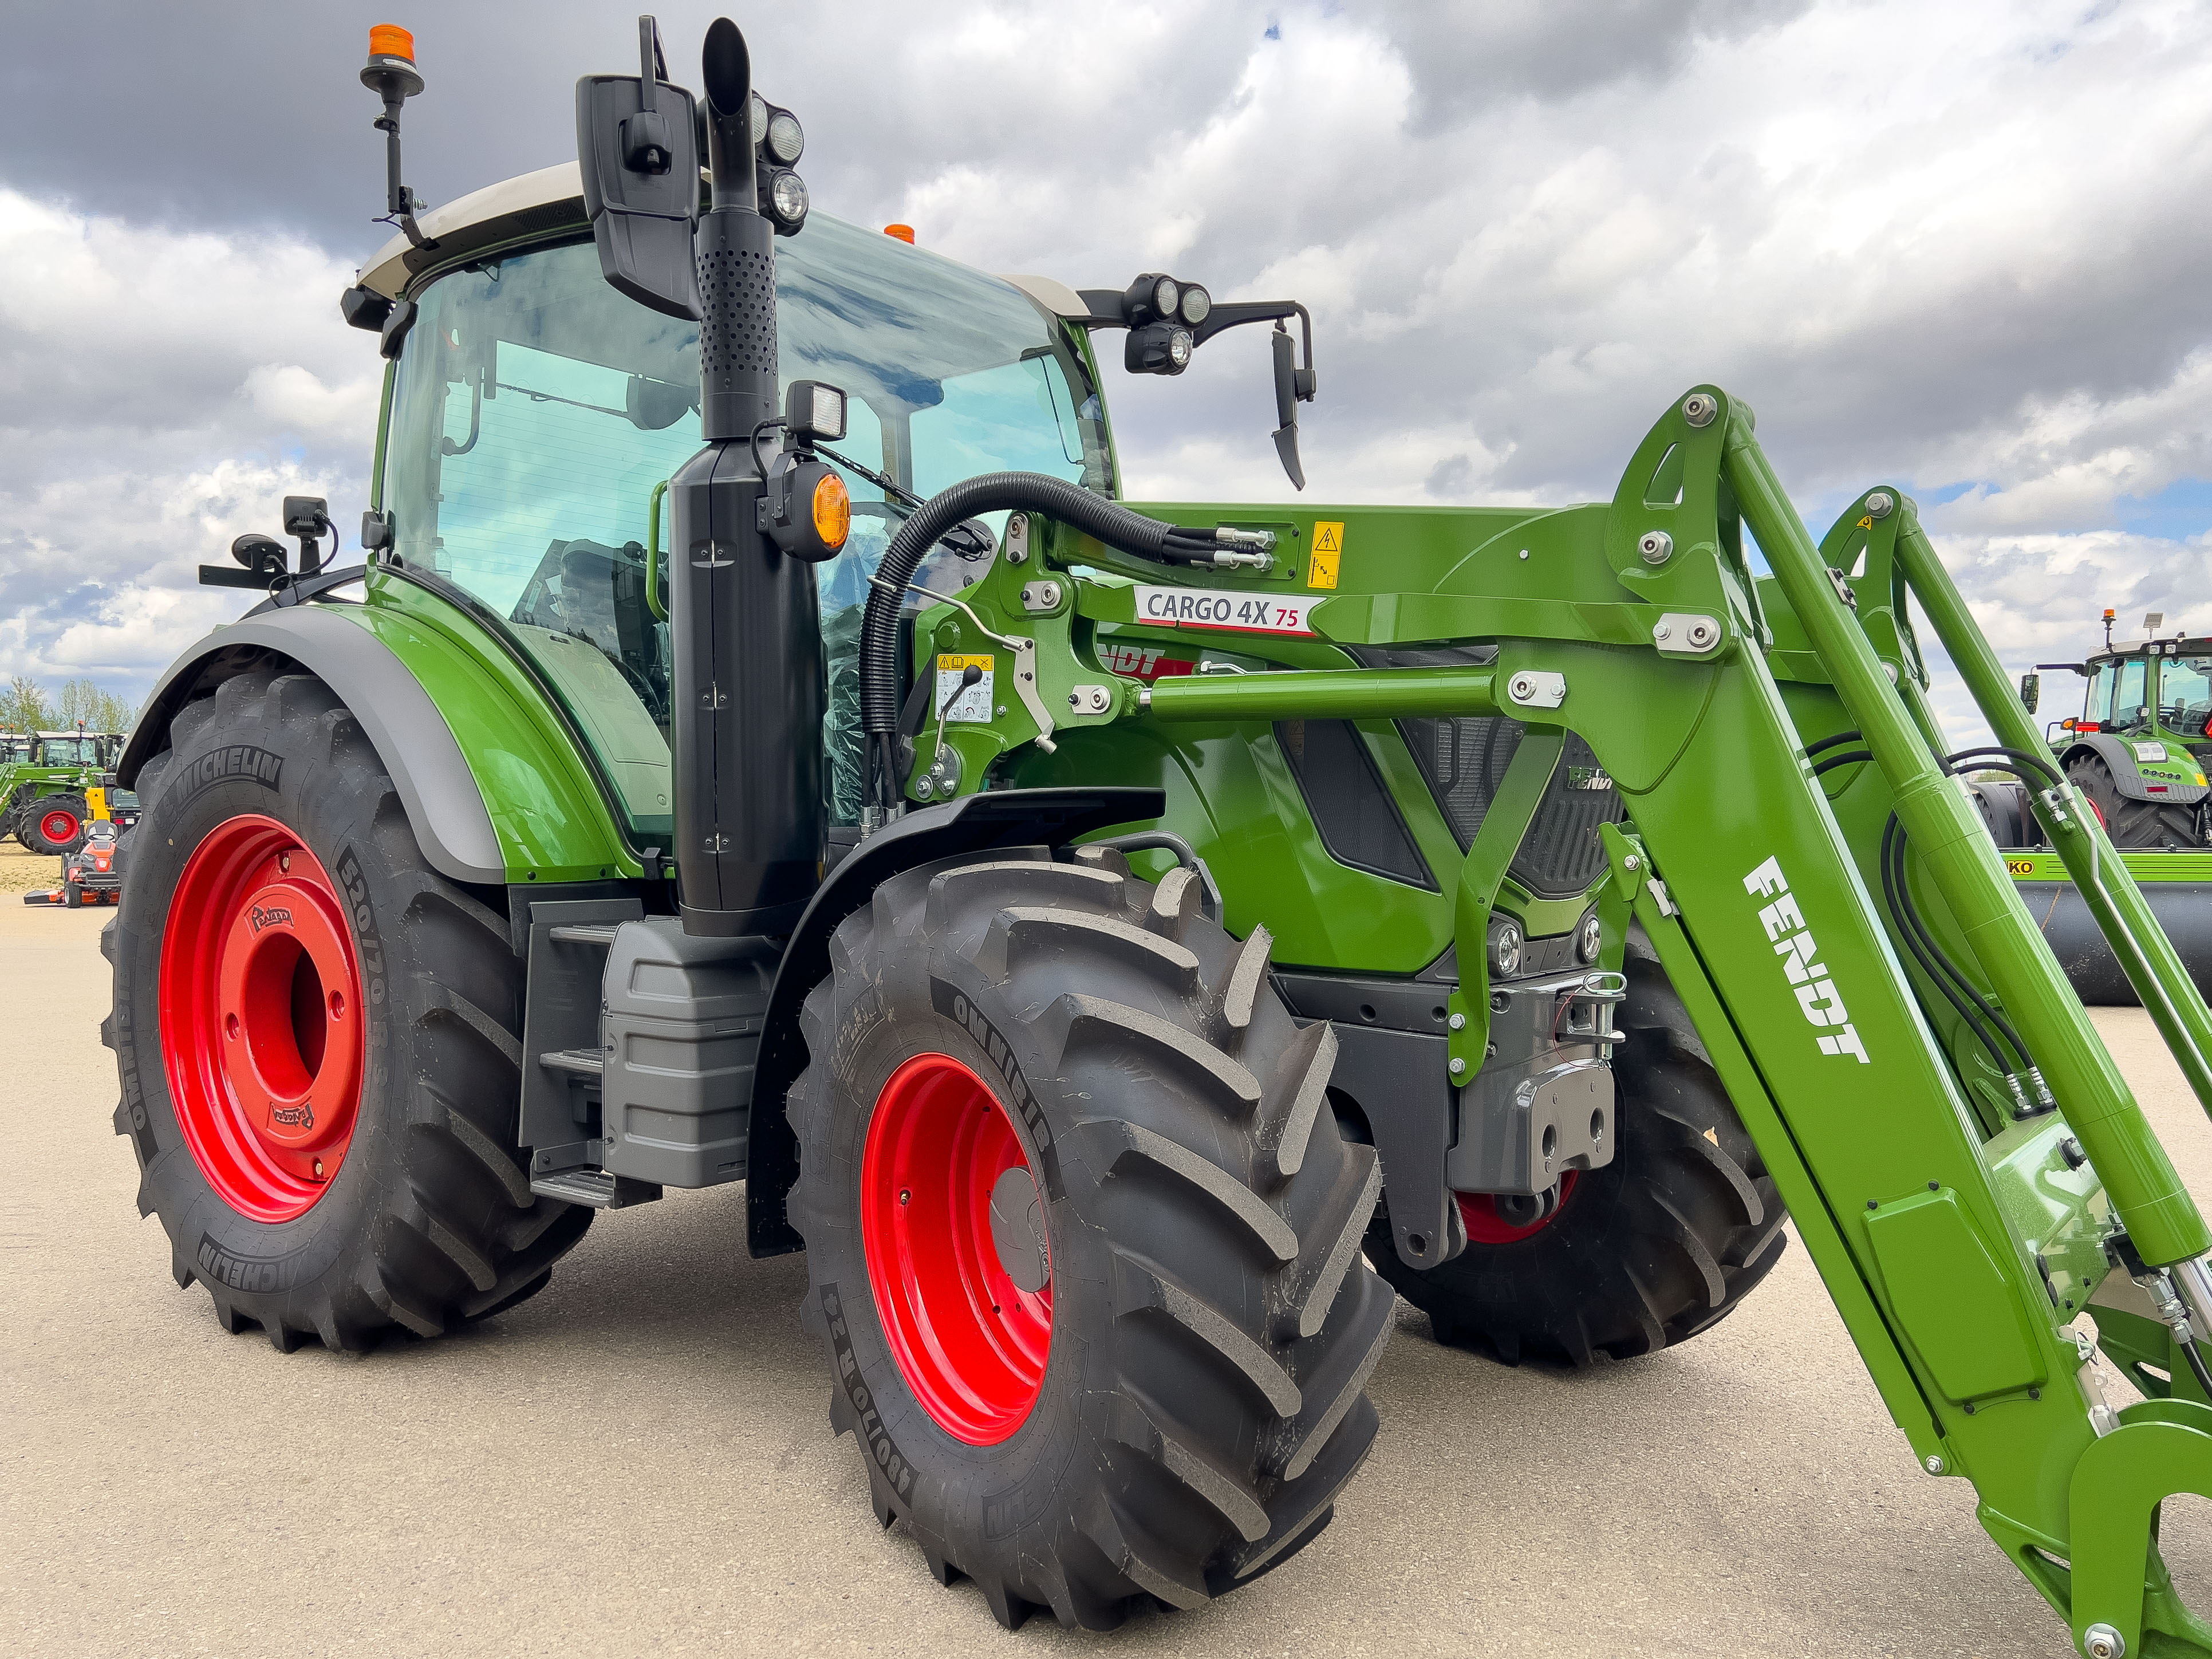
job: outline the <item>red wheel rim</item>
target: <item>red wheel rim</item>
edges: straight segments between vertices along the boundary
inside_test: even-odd
[[[159,999],[160,1035],[167,1076],[183,1136],[215,1192],[238,1213],[269,1224],[295,1218],[318,1201],[343,1161],[356,1122],[362,1062],[361,977],[343,903],[325,870],[290,830],[266,817],[242,814],[217,826],[191,854],[176,886],[163,932]]]
[[[65,810],[55,809],[46,811],[40,820],[40,833],[48,842],[55,844],[67,843],[76,839],[80,832],[80,822],[74,814]]]
[[[1471,1243],[1493,1245],[1512,1243],[1531,1237],[1552,1224],[1564,1211],[1577,1182],[1579,1170],[1570,1170],[1561,1177],[1559,1199],[1549,1214],[1533,1223],[1520,1225],[1509,1221],[1498,1209],[1496,1195],[1488,1194],[1454,1193]]]
[[[903,1062],[881,1089],[866,1135],[861,1172],[862,1244],[877,1309],[900,1372],[933,1420],[956,1439],[977,1447],[1000,1443],[1022,1427],[1041,1391],[1052,1334],[1052,1296],[1048,1252],[1043,1284],[1034,1292],[1021,1291],[1002,1261],[990,1220],[993,1189],[1008,1170],[1021,1169],[1036,1182],[1006,1109],[972,1069],[950,1056],[933,1052]]]

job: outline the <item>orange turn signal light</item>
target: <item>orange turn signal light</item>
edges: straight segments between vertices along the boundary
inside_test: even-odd
[[[851,520],[851,496],[839,475],[827,471],[817,483],[812,494],[811,514],[816,533],[825,547],[841,550],[848,537]]]
[[[391,57],[403,59],[411,64],[414,60],[414,45],[411,31],[399,26],[390,24],[372,25],[369,33],[369,53],[371,57]]]
[[[909,245],[915,244],[915,232],[912,226],[902,223],[894,223],[884,227],[884,234],[890,237],[901,240]]]

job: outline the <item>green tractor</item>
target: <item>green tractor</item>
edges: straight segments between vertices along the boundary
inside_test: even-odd
[[[2022,676],[2021,697],[2031,714],[2036,709],[2040,672],[2064,669],[2087,679],[2082,713],[2046,726],[2046,735],[2075,785],[2091,803],[2116,847],[2176,851],[2212,848],[2212,788],[2207,788],[2206,769],[2212,766],[2212,638],[2154,638],[2164,616],[2153,612],[2145,618],[2145,641],[2115,647],[2111,638],[2114,611],[2105,611],[2106,647],[2082,663],[2039,665],[2037,675]]]
[[[447,1332],[530,1297],[600,1212],[742,1182],[751,1253],[806,1252],[806,1329],[886,1527],[902,1519],[939,1579],[973,1578],[996,1617],[1109,1628],[1139,1607],[1198,1605],[1287,1561],[1327,1526],[1377,1431],[1366,1387],[1404,1294],[1438,1337],[1509,1361],[1633,1361],[1723,1320],[1775,1265],[1791,1216],[1919,1468],[1972,1482],[1983,1524],[2092,1656],[2212,1650],[2170,1586],[2153,1539],[2163,1498],[2212,1492],[2211,1236],[2028,915],[1955,774],[2009,766],[2202,1098],[2212,1103],[2212,1021],[2082,799],[2044,747],[1900,494],[1870,490],[1816,548],[1767,465],[1745,404],[1702,386],[1662,410],[1610,501],[1549,509],[1124,503],[1097,348],[1120,334],[1126,371],[1173,374],[1225,329],[1268,330],[1280,457],[1298,480],[1297,410],[1316,391],[1305,313],[1149,272],[1119,288],[995,277],[808,210],[799,120],[757,95],[738,29],[708,30],[701,101],[671,82],[649,18],[638,73],[578,83],[579,158],[422,214],[400,178],[398,116],[422,82],[404,32],[380,27],[362,79],[383,96],[395,237],[343,301],[390,362],[362,564],[325,569],[319,502],[287,502],[301,555],[253,536],[203,577],[267,595],[167,672],[119,765],[143,812],[108,952],[125,1135],[183,1285],[204,1285],[225,1328],[348,1350]],[[1914,594],[1997,733],[2001,753],[1946,753],[1881,594]],[[2108,1395],[2112,1360],[2150,1400]]]
[[[79,731],[0,733],[0,835],[11,835],[33,853],[65,855],[82,845],[86,824],[92,820],[86,792],[99,786],[104,769],[113,764],[125,741],[120,735]]]
[[[2081,712],[2045,726],[2051,754],[2097,817],[2201,992],[2212,994],[2212,790],[2206,782],[2212,750],[2212,638],[2155,638],[2163,615],[2147,615],[2142,643],[2115,646],[2110,637],[2116,613],[2105,611],[2106,648],[2081,663],[2045,663],[2020,678],[2019,699],[2029,714],[2039,711],[2044,672],[2065,671],[2087,680]],[[2092,905],[2078,890],[2031,808],[2028,788],[2020,781],[1982,777],[1970,785],[1985,823],[2004,853],[2006,864],[2078,994],[2090,1004],[2132,1004],[2139,1000],[2132,980],[2107,942]]]

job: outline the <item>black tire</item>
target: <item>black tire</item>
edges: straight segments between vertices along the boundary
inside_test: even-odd
[[[592,1212],[533,1195],[517,1146],[523,975],[501,915],[427,866],[388,774],[355,720],[322,682],[301,673],[243,673],[181,708],[169,725],[169,747],[146,763],[137,785],[146,806],[118,915],[101,933],[114,977],[114,1007],[102,1037],[117,1053],[123,1097],[114,1121],[139,1157],[141,1214],[158,1214],[170,1238],[178,1285],[205,1284],[227,1331],[258,1324],[282,1352],[313,1334],[332,1350],[363,1351],[395,1324],[425,1337],[512,1305],[544,1285],[552,1265],[584,1232]],[[217,826],[241,814],[262,814],[289,830],[339,884],[362,973],[366,1022],[359,1106],[351,1139],[325,1192],[303,1215],[275,1224],[250,1219],[220,1197],[183,1139],[164,1062],[158,980],[164,928],[185,860]]]
[[[1511,1365],[1527,1358],[1587,1366],[1601,1353],[1627,1359],[1680,1342],[1723,1319],[1769,1272],[1785,1249],[1784,1207],[1680,1001],[1657,963],[1632,949],[1626,963],[1628,997],[1616,1010],[1616,1028],[1628,1034],[1614,1053],[1619,1146],[1612,1163],[1579,1177],[1548,1223],[1534,1234],[1510,1243],[1470,1243],[1461,1255],[1433,1271],[1413,1271],[1400,1261],[1385,1219],[1370,1235],[1368,1251],[1385,1280],[1429,1316],[1438,1341],[1473,1347]]]
[[[2067,763],[2068,780],[2094,805],[2113,846],[2121,848],[2191,848],[2203,846],[2196,806],[2129,799],[2120,793],[2107,761],[2092,751],[2077,751]]]
[[[1373,1151],[1341,1141],[1322,1103],[1335,1042],[1326,1025],[1297,1029],[1267,975],[1264,929],[1242,945],[1198,912],[1199,883],[1179,869],[1157,886],[1129,876],[1119,853],[1086,848],[1070,864],[1025,848],[927,866],[890,880],[834,935],[831,974],[807,999],[802,1024],[813,1061],[788,1097],[802,1159],[789,1212],[807,1242],[811,1291],[802,1316],[833,1366],[832,1424],[858,1433],[879,1521],[906,1520],[940,1583],[966,1573],[1008,1628],[1046,1606],[1066,1625],[1109,1630],[1138,1606],[1194,1606],[1279,1564],[1320,1533],[1370,1444],[1379,1420],[1362,1389],[1391,1329],[1394,1300],[1359,1260],[1358,1244],[1380,1188]],[[885,1079],[911,1055],[950,1054],[1036,1114],[1017,1131],[1041,1186],[1052,1265],[1052,1329],[1039,1397],[1012,1435],[992,1447],[962,1443],[932,1419],[892,1356],[870,1281],[860,1218],[862,1153]]]
[[[35,854],[63,856],[82,846],[84,839],[84,828],[89,816],[88,805],[81,795],[55,794],[34,798],[22,811],[17,822],[18,839]],[[74,833],[58,841],[45,835],[41,822],[48,813],[58,810],[68,811],[74,820]]]
[[[84,896],[82,889],[75,883],[64,879],[63,890],[64,908],[83,908]]]

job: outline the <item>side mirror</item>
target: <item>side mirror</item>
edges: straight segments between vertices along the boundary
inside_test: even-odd
[[[2032,714],[2037,712],[2039,702],[2039,673],[2026,672],[2020,677],[2020,696],[2025,710]]]
[[[666,83],[665,62],[653,18],[640,18],[641,76],[583,76],[576,86],[576,122],[582,191],[606,281],[618,291],[656,311],[690,320],[698,317],[693,236],[701,186],[695,101],[690,91]]]
[[[1299,386],[1294,340],[1279,319],[1271,335],[1275,396],[1279,425],[1272,436],[1285,472],[1297,489],[1303,490],[1306,485],[1298,450],[1297,408]]]

